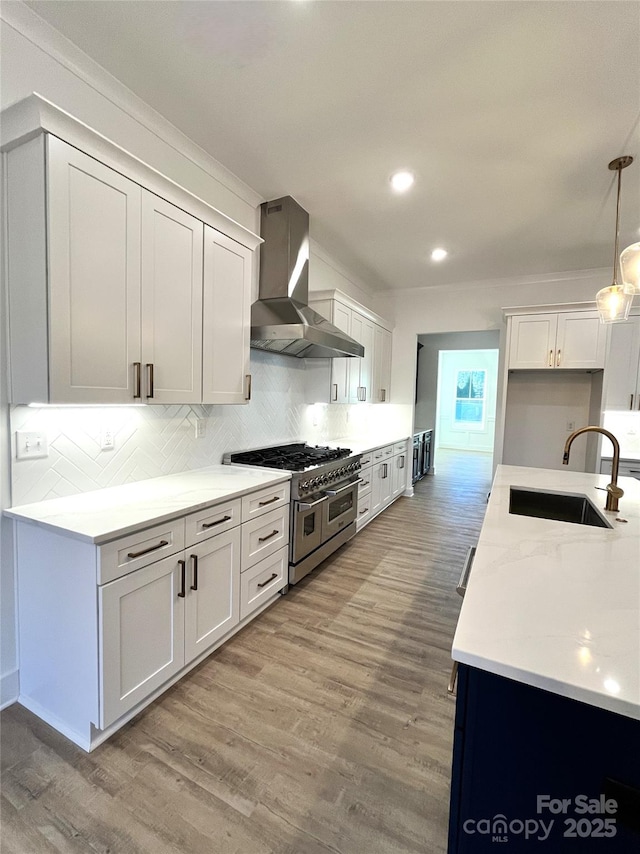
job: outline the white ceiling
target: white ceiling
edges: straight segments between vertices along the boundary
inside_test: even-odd
[[[313,238],[376,288],[405,288],[609,266],[612,262],[615,215],[615,174],[606,168],[612,158],[630,153],[637,161],[622,174],[621,247],[638,239],[640,220],[640,2],[533,2],[510,0],[504,2],[319,0],[128,2],[34,0],[29,6],[266,199],[291,194],[310,212]],[[416,186],[403,197],[390,193],[388,175],[401,166],[416,172]],[[448,247],[451,259],[436,266],[429,258],[432,247]]]

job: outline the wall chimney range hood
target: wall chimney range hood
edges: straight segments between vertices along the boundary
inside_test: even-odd
[[[308,306],[309,229],[309,216],[290,195],[261,204],[261,235],[264,241],[260,248],[259,298],[251,307],[251,348],[302,358],[360,357],[364,355],[363,347]]]

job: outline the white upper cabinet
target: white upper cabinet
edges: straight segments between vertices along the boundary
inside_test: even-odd
[[[247,248],[206,225],[205,230],[204,263],[203,381],[203,403],[247,403],[251,395],[251,378],[249,373],[250,355],[250,323],[252,252]]]
[[[510,318],[509,369],[604,369],[606,343],[606,328],[600,322],[596,311],[567,311],[565,312],[515,315]]]
[[[604,409],[613,410],[640,411],[640,316],[632,316],[625,322],[612,325],[610,342],[605,373],[605,398]]]
[[[307,398],[309,402],[350,403],[390,402],[389,390],[391,371],[391,332],[383,325],[384,321],[339,291],[317,291],[310,294],[310,306],[341,330],[363,345],[365,352],[363,357],[323,359],[306,359]]]
[[[142,341],[143,400],[163,404],[176,403],[199,403],[201,399],[202,371],[202,327],[203,223],[144,189],[142,199]]]
[[[34,95],[29,99],[4,113],[3,143],[6,171],[6,219],[9,310],[10,396],[12,403],[122,404],[131,403],[239,403],[248,397],[250,294],[254,254],[259,238],[87,128]],[[41,111],[35,137],[24,122],[35,108]],[[45,130],[48,123],[68,134],[66,142]],[[229,237],[212,226],[229,222]]]

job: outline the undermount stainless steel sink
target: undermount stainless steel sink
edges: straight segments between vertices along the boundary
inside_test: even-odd
[[[542,518],[598,527],[607,528],[613,528],[606,520],[586,496],[575,495],[564,493],[547,492],[511,487],[509,510],[511,514]]]

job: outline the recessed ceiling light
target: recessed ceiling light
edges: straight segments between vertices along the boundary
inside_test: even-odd
[[[448,252],[443,248],[437,248],[432,251],[431,255],[431,259],[436,262],[439,262],[443,260],[448,256]]]
[[[393,174],[390,179],[391,187],[397,192],[404,192],[412,186],[415,180],[415,176],[410,171],[402,170]]]

